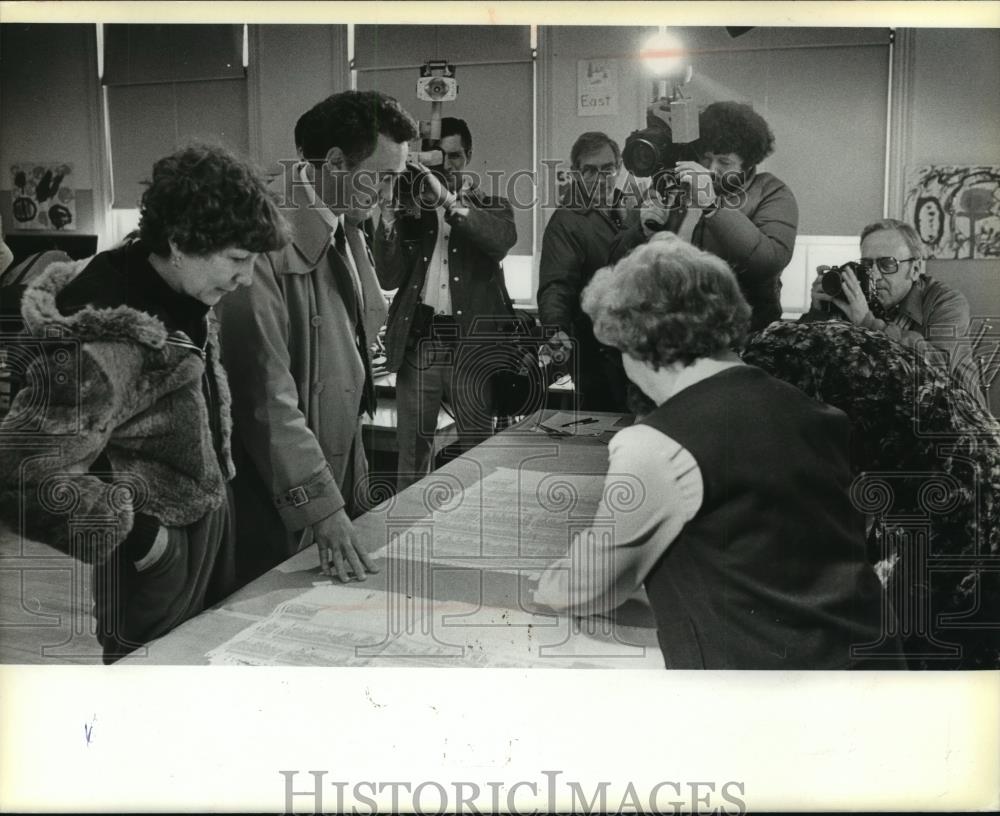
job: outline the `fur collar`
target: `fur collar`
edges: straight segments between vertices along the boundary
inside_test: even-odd
[[[24,292],[21,310],[27,328],[32,335],[47,336],[54,328],[61,334],[69,334],[83,341],[104,341],[127,340],[156,349],[162,349],[169,335],[162,321],[150,315],[130,307],[100,308],[87,307],[71,315],[62,314],[57,308],[56,295],[88,264],[89,260],[58,262],[49,265]]]
[[[159,319],[131,307],[99,308],[87,307],[70,316],[60,313],[56,304],[57,294],[88,264],[88,260],[50,264],[25,290],[22,300],[22,315],[29,331],[36,336],[52,336],[53,330],[61,336],[69,335],[82,341],[129,341],[157,350],[163,350],[168,342],[168,333],[164,324]],[[225,479],[231,479],[235,473],[231,455],[231,397],[226,376],[219,357],[217,320],[210,310],[207,352],[219,402],[218,408],[221,425],[221,454]]]

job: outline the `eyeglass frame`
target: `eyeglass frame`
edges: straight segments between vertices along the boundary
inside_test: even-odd
[[[920,257],[914,257],[903,259],[897,259],[893,256],[882,256],[875,258],[861,258],[858,264],[867,270],[877,266],[880,274],[887,276],[891,276],[898,273],[900,264],[917,261]],[[890,272],[884,267],[884,263],[892,261],[895,267]]]
[[[588,181],[594,180],[600,177],[609,177],[616,176],[620,170],[622,162],[618,161],[612,164],[603,165],[600,167],[595,167],[591,165],[587,165],[577,168],[573,168],[573,172],[577,174],[582,178]]]

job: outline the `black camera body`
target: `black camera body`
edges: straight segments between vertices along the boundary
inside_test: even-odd
[[[831,267],[822,274],[821,283],[823,290],[826,294],[839,299],[847,299],[843,287],[843,272],[848,269],[853,272],[858,282],[869,308],[876,317],[880,317],[884,310],[878,297],[876,284],[870,273],[870,267],[856,262],[847,262],[840,266]]]
[[[455,66],[443,60],[431,60],[421,66],[416,88],[418,98],[432,103],[431,119],[418,121],[418,136],[409,146],[409,154],[412,161],[422,163],[445,187],[447,183],[440,135],[442,103],[454,101],[457,97],[458,87]],[[406,215],[417,216],[424,205],[420,200],[421,185],[425,183],[425,171],[409,162],[405,170],[396,177],[395,203]]]
[[[622,153],[622,160],[627,170],[637,178],[652,178],[655,189],[665,201],[671,191],[682,189],[674,172],[678,161],[696,160],[694,145],[699,136],[697,110],[692,100],[681,96],[676,89],[671,100],[660,100],[647,110],[647,127],[632,132],[627,138]]]
[[[427,183],[425,177],[428,172],[436,176],[442,185],[446,185],[447,181],[442,164],[426,165],[426,172],[418,166],[408,163],[403,171],[397,175],[395,182],[396,186],[395,200],[398,207],[406,215],[414,217],[419,216],[420,211],[425,208],[420,198],[420,193],[423,185]],[[425,154],[432,151],[428,150]]]

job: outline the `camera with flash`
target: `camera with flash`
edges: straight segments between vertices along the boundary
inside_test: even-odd
[[[656,189],[665,200],[667,193],[679,187],[674,171],[678,161],[695,159],[693,144],[699,139],[698,109],[693,99],[684,96],[679,83],[674,86],[672,96],[659,98],[648,107],[646,128],[634,131],[627,137],[622,154],[622,160],[627,170],[638,178],[652,178]],[[683,81],[689,81],[691,73],[689,68]]]
[[[422,164],[444,182],[444,157],[440,142],[442,103],[457,100],[458,84],[455,75],[455,66],[443,61],[427,61],[420,69],[420,76],[417,81],[416,92],[418,99],[431,102],[431,119],[418,121],[418,137],[409,146],[410,162]],[[409,163],[407,169],[397,178],[397,202],[401,208],[412,214],[419,211],[418,191],[425,171]]]
[[[457,98],[458,86],[454,66],[444,61],[429,61],[420,67],[420,76],[417,81],[416,90],[417,98],[423,101],[434,102],[442,102],[453,101]]]

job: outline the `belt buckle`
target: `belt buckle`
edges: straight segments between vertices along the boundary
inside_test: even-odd
[[[288,495],[291,502],[294,507],[299,507],[309,502],[309,497],[304,487],[298,486],[289,491]]]

